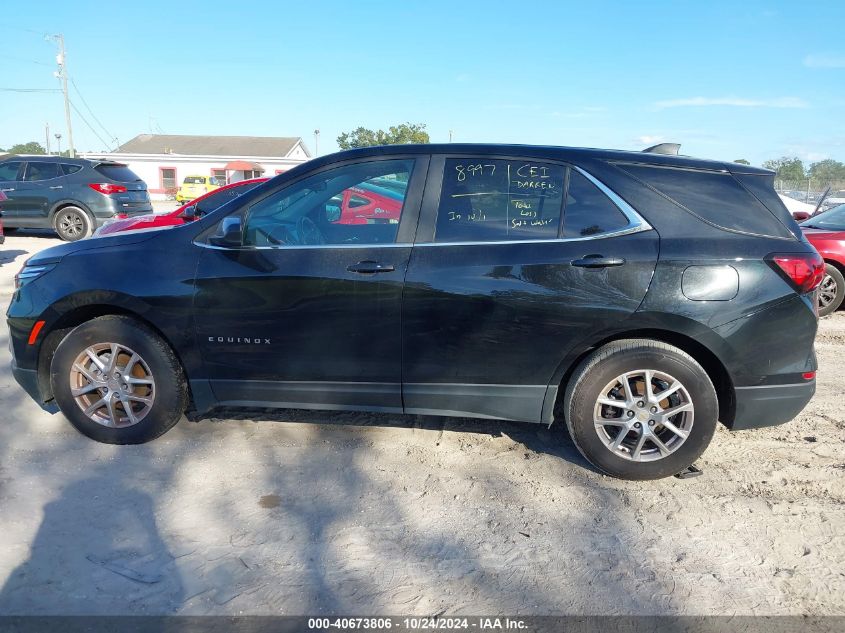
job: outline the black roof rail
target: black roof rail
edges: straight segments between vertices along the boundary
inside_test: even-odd
[[[681,144],[677,143],[661,143],[642,150],[645,153],[650,153],[668,155],[678,155]]]

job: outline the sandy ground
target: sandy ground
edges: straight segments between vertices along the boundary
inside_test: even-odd
[[[232,412],[199,423],[183,422],[149,446],[119,447],[96,444],[77,434],[61,415],[44,414],[15,383],[8,369],[5,319],[0,336],[0,614],[304,614],[338,612],[353,614],[845,614],[845,417],[842,395],[845,313],[823,320],[817,347],[821,364],[818,395],[799,418],[783,427],[732,434],[721,428],[701,462],[702,478],[630,484],[597,474],[579,457],[563,428],[415,416],[253,411],[254,422]],[[27,255],[55,242],[46,235],[9,237],[0,251],[0,298],[7,303],[15,274]]]

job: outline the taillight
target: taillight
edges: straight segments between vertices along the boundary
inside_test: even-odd
[[[793,285],[798,292],[803,294],[813,291],[823,280],[825,273],[825,264],[823,259],[816,251],[804,253],[778,253],[767,256],[767,260],[771,266]]]
[[[102,194],[106,195],[118,193],[123,193],[127,191],[127,188],[125,186],[108,183],[89,183],[88,186],[94,190]]]

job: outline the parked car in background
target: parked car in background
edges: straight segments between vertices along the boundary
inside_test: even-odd
[[[171,212],[163,214],[151,214],[122,218],[118,217],[108,221],[94,233],[96,237],[129,230],[150,229],[177,226],[200,218],[249,190],[268,179],[263,178],[242,181],[217,188],[182,206]]]
[[[218,188],[223,184],[216,177],[199,175],[190,175],[185,177],[182,184],[175,197],[176,201],[181,204],[194,200],[205,194]]]
[[[2,214],[3,202],[7,199],[4,193],[0,191],[0,244],[3,244],[5,241],[5,237],[3,223],[3,212]]]
[[[108,161],[94,161],[51,156],[11,156],[0,161],[0,190],[9,198],[4,204],[4,219],[7,232],[22,228],[54,229],[62,240],[75,241],[90,235],[107,220],[118,215],[132,216],[152,212],[152,207],[145,183],[124,164]]]
[[[773,191],[773,171],[659,153],[512,145],[433,144],[362,148],[314,159],[268,181],[201,218],[166,231],[126,232],[42,250],[24,263],[7,313],[15,379],[40,403],[54,401],[74,427],[96,441],[119,444],[148,442],[170,429],[186,410],[199,416],[217,406],[295,407],[481,417],[567,426],[576,446],[598,469],[621,478],[650,479],[682,472],[704,452],[720,421],[734,431],[784,423],[794,418],[814,395],[816,367],[813,345],[818,322],[814,294],[825,265]],[[346,222],[336,201],[384,186],[393,183],[402,205],[387,222]]]
[[[819,316],[825,316],[837,310],[842,304],[845,297],[845,203],[820,213],[801,223],[801,228],[809,241],[821,255],[825,263],[825,274],[817,292]]]

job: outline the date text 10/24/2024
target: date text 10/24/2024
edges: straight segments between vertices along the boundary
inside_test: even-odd
[[[500,630],[525,631],[528,627],[527,623],[521,619],[506,617],[388,617],[369,618],[365,617],[353,617],[349,618],[308,618],[308,630],[321,631],[347,631],[358,630],[381,631],[393,630],[402,631],[472,630],[488,630],[493,631]]]

